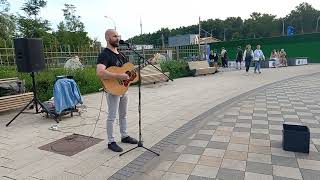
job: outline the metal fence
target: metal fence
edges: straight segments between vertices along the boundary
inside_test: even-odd
[[[54,67],[60,67],[64,65],[69,58],[76,56],[78,56],[82,64],[86,66],[93,66],[96,64],[97,56],[104,49],[100,47],[80,46],[76,47],[66,46],[55,46],[53,45],[44,47],[44,54],[47,68]],[[153,54],[160,53],[165,60],[193,60],[204,59],[204,55],[200,57],[202,58],[198,58],[199,50],[198,46],[191,45],[189,46],[170,47],[166,46],[135,46],[135,50],[145,58],[150,58]],[[12,42],[8,43],[4,43],[4,46],[0,47],[0,66],[15,66],[15,54],[13,44]],[[130,50],[124,47],[120,47],[121,51],[125,53],[129,58],[135,62],[140,58]],[[204,49],[202,53],[205,54]]]

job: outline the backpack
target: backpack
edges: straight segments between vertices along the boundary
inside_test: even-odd
[[[251,60],[252,58],[252,53],[251,55],[252,51],[251,49],[250,51],[246,51],[245,60]]]

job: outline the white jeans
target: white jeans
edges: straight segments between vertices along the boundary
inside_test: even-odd
[[[107,96],[107,103],[108,109],[107,122],[106,124],[107,128],[107,133],[108,143],[115,142],[113,132],[113,125],[115,121],[116,117],[117,111],[119,112],[119,124],[120,128],[121,138],[123,138],[127,137],[126,122],[127,109],[128,99],[127,94],[125,94],[121,96],[117,96],[110,94],[107,93],[106,98]]]

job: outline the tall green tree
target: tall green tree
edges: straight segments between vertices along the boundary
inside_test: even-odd
[[[21,9],[22,10],[29,16],[34,16],[35,21],[37,19],[37,15],[38,15],[41,9],[42,8],[46,7],[47,3],[45,0],[27,0],[23,5]]]
[[[17,24],[18,34],[19,36],[29,38],[43,38],[45,46],[46,45],[48,45],[54,41],[54,36],[49,32],[53,29],[51,29],[50,24],[48,20],[45,20],[38,16],[39,13],[42,8],[46,7],[46,1],[42,0],[26,0],[21,9],[26,15],[27,16],[19,15],[18,16]]]
[[[77,15],[76,14],[76,8],[74,5],[70,4],[65,4],[65,8],[63,9],[62,9],[64,17],[64,21],[60,22],[58,26],[58,30],[55,34],[58,40],[61,45],[69,45],[73,48],[77,48],[80,46],[86,46],[90,45],[91,42],[93,42],[88,36],[84,29],[86,29],[84,25],[81,21],[81,17]]]
[[[11,44],[11,40],[14,34],[15,30],[15,23],[14,16],[10,14],[9,15],[10,5],[7,0],[0,0],[0,46]]]
[[[70,4],[65,4],[65,8],[63,9],[62,10],[64,15],[65,21],[65,29],[68,31],[73,32],[77,32],[84,31],[84,25],[81,21],[80,19],[81,17],[77,15],[76,14],[76,7],[74,5]]]
[[[275,15],[267,14],[263,14],[255,12],[253,12],[250,16],[250,18],[246,20],[245,19],[244,26],[244,32],[243,30],[244,37],[249,38],[253,38],[268,37],[272,35],[270,34],[278,34],[279,36],[279,31],[277,28],[278,22]]]
[[[287,15],[285,19],[286,25],[292,25],[295,29],[297,33],[307,33],[314,32],[316,28],[316,23],[317,19],[320,15],[320,11],[317,10],[312,7],[313,6],[305,2],[300,4],[295,8],[295,9],[291,11],[289,15]]]
[[[224,26],[223,32],[225,35],[227,40],[235,40],[240,39],[244,36],[241,35],[243,30],[243,20],[239,17],[230,17],[226,19],[223,24],[224,24],[223,28]]]

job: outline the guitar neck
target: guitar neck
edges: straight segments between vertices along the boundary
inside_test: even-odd
[[[141,69],[147,66],[148,65],[148,61],[144,62],[144,63],[140,65],[140,69]],[[139,70],[139,66],[137,67],[132,70],[130,71],[134,73],[135,73]]]

